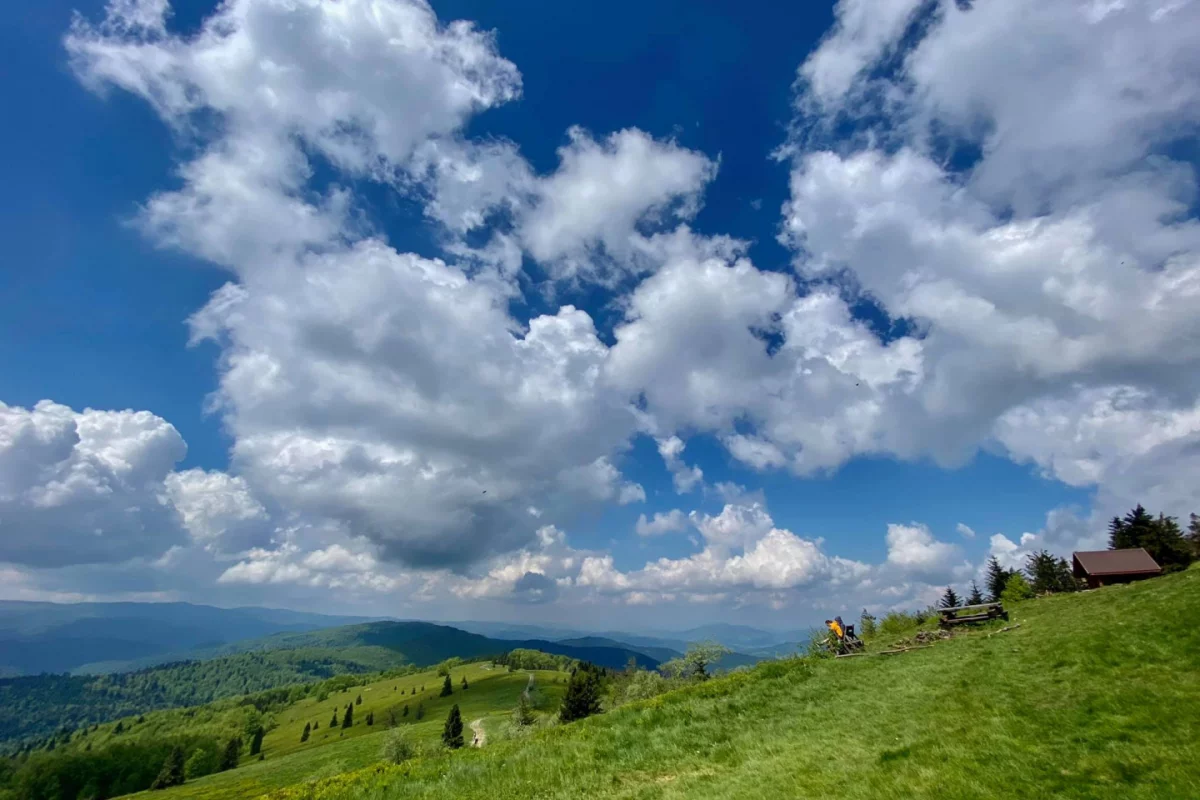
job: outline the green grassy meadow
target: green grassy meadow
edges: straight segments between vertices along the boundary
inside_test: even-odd
[[[144,792],[129,797],[200,800],[256,798],[273,789],[356,770],[378,762],[382,739],[392,713],[398,725],[405,725],[416,745],[432,748],[439,743],[443,725],[452,704],[458,704],[466,724],[482,717],[486,731],[500,719],[507,719],[529,680],[530,671],[508,672],[505,668],[473,662],[453,669],[454,695],[440,699],[443,678],[431,671],[409,676],[385,679],[332,694],[324,702],[310,697],[272,714],[278,726],[268,732],[263,742],[264,761],[244,754],[238,769],[209,775],[164,791]],[[536,686],[550,707],[556,707],[569,677],[564,673],[533,671]],[[327,727],[335,708],[341,721],[347,703],[353,703],[361,693],[363,703],[354,707],[354,725],[349,729]],[[300,741],[305,723],[320,723],[307,742]],[[424,703],[425,717],[420,722],[414,721],[418,703]],[[367,712],[375,712],[374,726],[366,726]],[[464,692],[459,685],[465,675],[470,687]],[[409,705],[409,716],[403,716],[402,708]],[[468,743],[471,737],[469,726],[466,732]]]
[[[376,767],[274,793],[281,800],[399,800],[403,798],[872,798],[1200,798],[1200,568],[1187,572],[1136,584],[1024,602],[1010,609],[1018,629],[997,633],[998,625],[900,655],[831,660],[789,659],[622,707],[601,716],[541,731],[529,739],[498,741],[484,749],[423,757],[396,767]]]

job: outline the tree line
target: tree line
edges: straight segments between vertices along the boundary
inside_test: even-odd
[[[1183,569],[1200,556],[1200,516],[1191,513],[1187,531],[1182,530],[1175,518],[1160,513],[1156,518],[1139,504],[1123,517],[1113,517],[1109,524],[1109,550],[1143,548],[1162,567],[1165,573]],[[1078,591],[1086,586],[1076,579],[1071,566],[1065,558],[1054,556],[1044,549],[1028,554],[1022,569],[1005,569],[994,555],[987,562],[985,574],[988,602],[1013,602],[1044,594]],[[986,598],[973,580],[970,591],[964,601],[953,588],[948,586],[939,603],[940,608],[946,608],[983,603]]]

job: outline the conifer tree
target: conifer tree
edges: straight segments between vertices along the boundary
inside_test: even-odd
[[[453,692],[451,677],[448,673],[445,677],[443,685],[439,696],[442,697],[450,696]]]
[[[417,693],[417,689],[415,685],[412,689],[411,693],[414,697]]]
[[[312,725],[314,731],[318,729],[319,727],[319,721],[314,721]]]
[[[419,720],[423,719],[424,714],[423,703],[419,703],[415,714],[415,718],[419,721]]]
[[[334,728],[338,726],[339,722],[337,714],[337,709],[335,708],[330,722],[328,727]]]
[[[984,598],[975,580],[972,580],[971,584],[971,588],[966,601],[966,605],[978,605],[984,603]]]
[[[362,698],[360,693],[356,698],[355,703],[355,705],[361,705],[362,701]]]
[[[463,732],[463,724],[458,704],[454,704],[451,709],[445,723],[442,738],[443,743],[447,748],[456,749],[463,747],[464,743]]]
[[[469,688],[469,685],[466,676],[464,675],[461,681],[461,689],[465,691]]]
[[[365,722],[367,726],[373,726],[374,718],[373,711],[368,711]]]
[[[1025,571],[1031,588],[1035,594],[1040,594],[1057,591],[1060,583],[1060,575],[1057,559],[1049,554],[1044,548],[1026,556]]]
[[[534,723],[534,711],[527,692],[522,692],[519,696],[517,705],[514,711],[513,716],[514,722],[520,726],[528,726]]]
[[[581,664],[570,677],[560,710],[560,721],[567,722],[583,718],[600,712],[600,685],[599,676],[595,669],[585,662]]]
[[[224,771],[236,768],[239,762],[241,747],[241,741],[239,737],[234,737],[229,740],[222,754],[218,767],[218,771]]]
[[[962,605],[960,598],[951,586],[947,586],[946,590],[941,599],[939,605],[942,608],[955,608]]]
[[[1079,587],[1071,567],[1065,559],[1060,557],[1057,564],[1057,591],[1066,592],[1070,592],[1077,591]]]
[[[342,722],[342,728],[345,729],[351,728],[353,724],[353,705],[348,705],[344,714]]]
[[[409,713],[409,705],[405,704],[403,708],[402,715],[403,717],[407,717]]]
[[[1145,549],[1165,571],[1172,571],[1187,567],[1193,560],[1192,551],[1175,518],[1161,514],[1153,522],[1150,528],[1144,535],[1139,545]]]
[[[175,746],[171,750],[160,771],[150,788],[154,790],[159,790],[184,784],[185,761],[183,747]]]
[[[265,733],[264,729],[259,725],[254,732],[251,741],[249,754],[252,756],[260,754],[263,740]]]
[[[307,722],[302,732],[300,740],[302,743],[308,741],[311,731],[311,726]]]
[[[1002,595],[1006,584],[1012,573],[1008,570],[1001,567],[996,557],[992,555],[987,562],[987,572],[986,581],[990,601],[995,602],[1000,601]]]
[[[1200,515],[1191,512],[1188,531],[1184,536],[1192,550],[1193,556],[1200,559]]]

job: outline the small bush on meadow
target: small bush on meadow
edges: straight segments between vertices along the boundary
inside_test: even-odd
[[[1029,584],[1020,573],[1015,573],[1009,578],[1001,595],[1001,601],[1006,604],[1013,603],[1033,598],[1035,594]]]
[[[414,758],[417,752],[404,727],[390,729],[385,736],[380,755],[384,762],[392,764],[399,764]]]
[[[900,611],[890,611],[879,623],[879,631],[885,635],[897,636],[911,633],[917,629],[924,620],[924,615]]]

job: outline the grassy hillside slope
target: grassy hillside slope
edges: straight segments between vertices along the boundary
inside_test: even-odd
[[[422,758],[398,767],[372,769],[276,794],[289,800],[390,800],[402,798],[760,798],[764,796],[863,798],[1200,798],[1200,568],[1129,586],[1029,601],[1010,609],[1020,628],[1002,633],[980,631],[902,655],[815,661],[795,660],[764,663],[751,672],[720,679],[540,733],[532,739],[497,742],[486,749]]]
[[[378,762],[383,737],[391,720],[405,727],[415,744],[429,748],[437,746],[450,705],[457,704],[466,723],[483,718],[485,730],[501,719],[507,719],[533,673],[537,690],[547,707],[556,708],[567,683],[567,673],[512,671],[486,664],[468,664],[452,670],[455,693],[447,698],[438,697],[443,679],[432,672],[383,680],[330,695],[325,701],[307,698],[273,715],[277,726],[264,737],[262,762],[245,755],[238,769],[202,777],[171,789],[128,796],[174,800],[250,800],[274,789],[355,770]],[[362,703],[354,707],[354,726],[349,729],[328,727],[334,708],[341,719],[346,703],[352,703],[361,695]],[[305,723],[320,722],[306,743],[299,740]],[[424,720],[416,721],[415,714],[419,703],[424,706]],[[464,675],[470,686],[464,692],[459,685]],[[374,712],[374,726],[366,725],[367,714]],[[409,715],[403,716],[403,706],[409,705]]]

